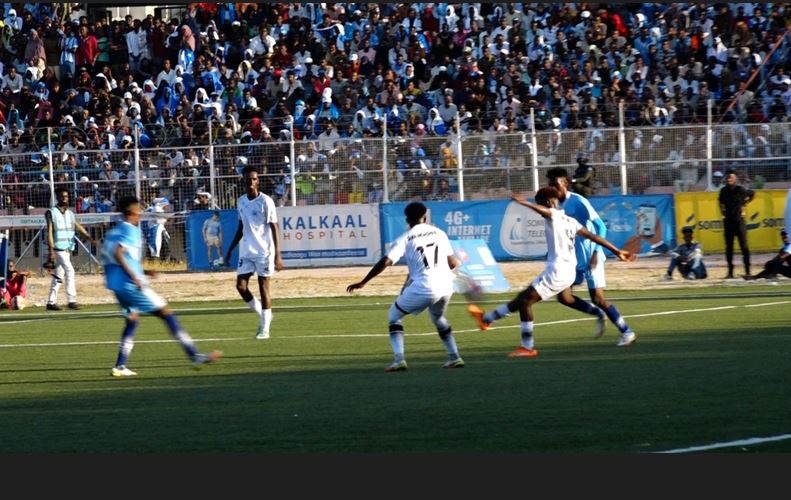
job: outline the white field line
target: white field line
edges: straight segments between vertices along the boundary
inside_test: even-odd
[[[775,302],[771,303],[747,305],[743,306],[725,306],[656,312],[623,316],[627,318],[647,317],[689,313],[715,311],[745,307],[756,307],[780,304],[786,302]],[[117,344],[117,340],[109,341],[85,341],[15,344],[0,344],[0,348],[39,347],[60,347]],[[357,334],[304,335],[283,337],[283,339],[321,339],[379,337],[388,336],[388,333],[361,333]],[[534,326],[543,326],[572,323],[584,321],[591,321],[595,318],[585,317],[539,323]],[[203,338],[194,340],[203,342],[208,341],[221,341],[226,342],[252,340],[252,335],[244,337],[222,338]],[[144,340],[134,342],[138,344],[150,344],[176,342],[172,339],[162,339],[160,340]],[[437,335],[435,331],[422,333],[408,333],[404,335],[413,337]],[[490,327],[490,330],[511,329],[521,327],[518,325],[506,325],[508,326]],[[477,332],[478,328],[472,329],[454,330],[458,333]]]
[[[769,306],[786,304],[791,303],[791,301],[782,301],[778,302],[775,302],[758,304],[746,305],[744,307],[752,308],[757,307],[762,307]]]
[[[712,450],[715,449],[743,446],[747,446],[771,442],[781,441],[791,439],[791,434],[783,434],[777,436],[749,438],[727,442],[683,448],[669,450],[656,452],[657,453],[686,453]]]

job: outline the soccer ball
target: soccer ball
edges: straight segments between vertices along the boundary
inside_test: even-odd
[[[212,267],[214,268],[218,268],[224,265],[224,260],[222,257],[218,257],[220,258],[214,259],[211,263]]]

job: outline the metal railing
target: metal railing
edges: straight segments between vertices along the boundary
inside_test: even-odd
[[[124,194],[135,194],[147,205],[157,198],[168,198],[173,212],[208,206],[232,209],[242,192],[241,171],[245,165],[255,165],[261,178],[261,190],[274,197],[279,205],[316,205],[420,200],[457,200],[507,198],[511,192],[533,193],[543,181],[543,170],[557,165],[573,172],[581,155],[595,168],[595,194],[630,194],[717,189],[713,173],[729,168],[737,170],[743,181],[760,188],[766,182],[791,182],[791,122],[777,122],[757,124],[715,123],[711,118],[704,124],[655,127],[625,127],[621,108],[621,126],[614,128],[592,128],[540,131],[531,126],[526,132],[492,131],[473,133],[462,132],[457,121],[445,136],[384,134],[379,137],[353,138],[326,132],[297,140],[289,122],[275,141],[238,143],[233,137],[222,137],[206,122],[207,145],[194,145],[194,141],[179,141],[177,131],[164,131],[153,147],[141,147],[140,129],[126,149],[84,149],[64,144],[48,130],[35,134],[37,151],[15,153],[11,143],[0,156],[0,215],[23,215],[52,206],[55,189],[65,185],[71,192],[77,212],[114,211],[115,202]]]

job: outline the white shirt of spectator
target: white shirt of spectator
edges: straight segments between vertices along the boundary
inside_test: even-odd
[[[417,224],[399,237],[388,251],[387,256],[394,264],[404,257],[409,271],[410,287],[418,291],[422,291],[433,296],[444,296],[452,293],[452,272],[447,264],[447,256],[454,254],[447,236],[440,228],[427,224]]]
[[[258,196],[251,201],[246,194],[240,197],[237,202],[237,207],[244,231],[239,248],[239,259],[267,260],[274,252],[274,244],[269,223],[277,223],[276,207],[272,198],[261,192]]]

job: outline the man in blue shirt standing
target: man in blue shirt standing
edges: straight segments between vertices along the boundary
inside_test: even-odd
[[[606,286],[604,267],[606,258],[601,246],[588,239],[582,238],[575,238],[575,245],[577,264],[577,275],[574,285],[581,284],[584,278],[587,282],[591,298],[596,306],[600,308],[620,330],[622,336],[617,344],[620,347],[630,346],[636,340],[637,336],[627,324],[616,307],[605,299],[603,290]],[[561,198],[561,207],[567,215],[577,220],[584,228],[602,238],[606,238],[607,229],[603,221],[587,199],[580,195],[569,190],[570,178],[567,170],[560,167],[550,169],[547,173],[549,185],[559,190]],[[603,334],[604,328],[597,328],[596,335],[597,339]]]
[[[181,345],[196,368],[219,359],[221,354],[218,350],[207,354],[199,353],[188,333],[182,328],[175,315],[168,309],[166,301],[150,288],[146,276],[153,276],[154,272],[142,270],[143,238],[139,227],[141,210],[139,200],[135,197],[123,197],[119,203],[119,208],[125,219],[107,233],[102,249],[102,262],[104,266],[106,287],[114,293],[126,317],[126,322],[121,338],[118,356],[115,367],[111,370],[111,375],[117,377],[134,376],[138,374],[125,366],[134,344],[134,336],[140,313],[148,313],[163,319],[172,335]]]

